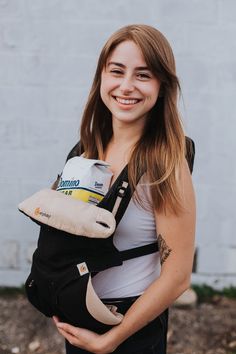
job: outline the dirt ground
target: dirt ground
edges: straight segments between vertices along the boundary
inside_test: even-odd
[[[211,303],[201,303],[197,307],[190,309],[170,308],[170,319],[168,337],[168,354],[236,354],[236,301],[228,298],[216,296]],[[64,354],[63,340],[56,331],[50,319],[47,319],[39,313],[31,306],[23,295],[15,295],[13,296],[0,296],[0,354],[8,354],[13,353],[28,354],[32,353],[43,354]]]

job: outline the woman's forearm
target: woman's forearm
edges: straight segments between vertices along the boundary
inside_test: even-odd
[[[143,295],[139,297],[126,313],[121,323],[113,328],[105,334],[114,345],[116,347],[133,334],[145,326],[154,319],[173,303],[175,299],[183,293],[189,286],[189,279],[185,279],[181,277],[181,279],[175,279],[175,281],[171,275],[168,277],[160,277],[147,288]]]

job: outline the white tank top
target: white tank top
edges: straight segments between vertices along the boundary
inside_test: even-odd
[[[98,273],[97,275],[92,278],[92,283],[96,292],[101,299],[127,297],[134,296],[142,294],[147,287],[160,275],[160,263],[159,252],[124,261],[121,266],[113,267]],[[149,210],[147,211],[131,199],[126,211],[115,232],[113,241],[118,250],[125,250],[149,244],[157,240],[157,235],[154,215],[153,213],[147,186],[142,186],[138,185],[137,189],[140,194],[145,205],[149,205]]]

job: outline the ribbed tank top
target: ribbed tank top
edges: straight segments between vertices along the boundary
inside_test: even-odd
[[[160,261],[159,252],[156,253],[125,261],[124,261],[122,266],[113,267],[98,273],[97,275],[92,278],[92,283],[96,292],[101,299],[106,298],[115,298],[135,296],[142,294],[147,287],[160,275]],[[114,235],[114,243],[118,250],[120,251],[148,244],[156,241],[157,237],[156,225],[153,211],[152,210],[151,198],[149,193],[148,186],[144,186],[139,184],[137,190],[148,210],[145,209],[138,204],[134,202],[133,197],[131,200],[124,215],[117,228]]]

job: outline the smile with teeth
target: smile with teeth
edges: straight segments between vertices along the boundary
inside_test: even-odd
[[[125,99],[117,97],[114,97],[118,103],[124,104],[127,105],[132,105],[137,103],[141,101],[138,99]]]

